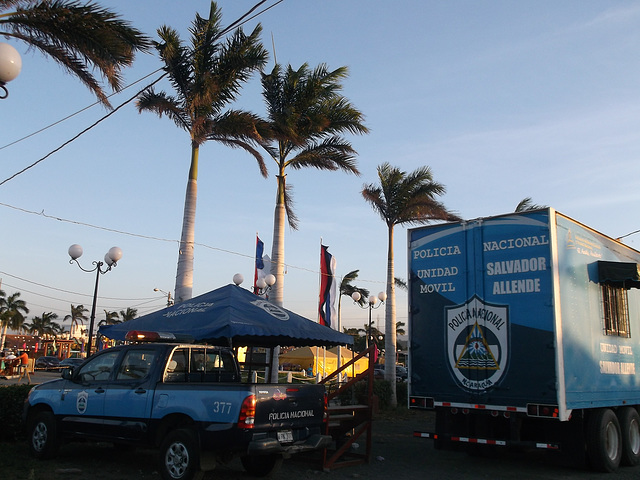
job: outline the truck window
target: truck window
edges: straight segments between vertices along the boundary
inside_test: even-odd
[[[190,370],[188,376],[188,381],[193,382],[230,382],[237,381],[237,373],[233,355],[228,351],[209,348],[203,348],[201,349],[192,349],[191,353]]]
[[[148,375],[156,355],[155,350],[133,350],[126,352],[125,356],[121,363],[115,380],[125,380],[140,379],[144,378]]]
[[[185,382],[187,379],[188,350],[184,349],[176,349],[167,364],[164,380],[166,382]]]
[[[630,338],[630,331],[629,314],[627,290],[623,287],[610,284],[601,284],[604,312],[604,330],[606,335],[613,335]]]
[[[113,351],[98,356],[92,359],[82,366],[81,370],[78,373],[78,377],[82,382],[105,381],[109,379],[116,359],[119,355],[121,351]]]

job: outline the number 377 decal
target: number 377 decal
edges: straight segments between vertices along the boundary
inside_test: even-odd
[[[223,402],[215,401],[217,402],[213,402],[213,413],[215,413],[226,414],[231,413],[232,402]]]

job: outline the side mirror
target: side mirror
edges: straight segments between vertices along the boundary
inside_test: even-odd
[[[73,374],[73,367],[67,367],[62,370],[62,374],[61,375],[63,379],[68,380],[72,380]]]

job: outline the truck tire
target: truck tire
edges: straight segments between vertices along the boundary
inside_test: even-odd
[[[251,475],[255,477],[266,477],[271,475],[278,471],[282,465],[283,459],[282,455],[273,454],[269,455],[263,455],[241,456],[241,462],[245,470]]]
[[[53,413],[44,410],[43,412],[37,413],[29,423],[28,434],[29,449],[33,456],[40,459],[48,459],[53,457],[57,451],[58,445],[56,423]]]
[[[622,453],[621,464],[627,466],[632,466],[640,464],[640,416],[635,408],[631,407],[623,407],[618,412],[618,419],[620,426],[622,438]]]
[[[618,467],[620,463],[622,455],[622,437],[619,423],[617,417],[611,409],[596,409],[590,416],[588,421],[587,438],[587,450],[588,458],[591,468],[597,471],[606,472],[614,472]]]
[[[160,446],[160,472],[163,479],[168,480],[192,480],[199,479],[203,477],[204,472],[200,471],[199,460],[199,448],[196,434],[192,430],[186,429],[177,429],[169,432],[165,437]]]

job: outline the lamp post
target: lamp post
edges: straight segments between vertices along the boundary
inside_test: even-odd
[[[173,306],[174,302],[171,298],[171,293],[169,292],[165,292],[165,291],[158,288],[154,288],[154,291],[163,293],[167,298],[167,307]]]
[[[71,264],[75,262],[81,270],[90,273],[96,271],[96,278],[93,299],[90,321],[88,344],[87,351],[86,350],[87,357],[91,355],[92,341],[93,332],[99,280],[101,274],[105,274],[113,268],[117,266],[117,262],[122,258],[122,250],[118,247],[112,247],[104,257],[104,262],[100,261],[94,261],[92,262],[95,267],[91,269],[86,269],[81,266],[77,259],[83,254],[83,250],[81,246],[76,244],[70,246],[68,251],[70,258],[69,263]],[[103,271],[102,267],[106,264],[106,267]]]
[[[8,96],[8,90],[5,86],[6,84],[16,78],[19,74],[21,70],[22,64],[21,58],[17,50],[9,44],[0,41],[0,89],[4,92],[0,95],[0,99],[6,99]]]
[[[354,291],[351,296],[354,302],[355,303],[362,308],[368,308],[369,312],[368,321],[368,327],[366,341],[366,347],[369,348],[369,344],[371,337],[372,314],[372,310],[379,307],[383,304],[387,297],[386,292],[379,292],[377,297],[373,295],[369,296],[367,304],[364,306],[359,303],[361,299],[361,295],[358,291]],[[377,301],[380,300],[380,303]]]
[[[268,373],[266,373],[265,378],[271,383],[278,383],[279,351],[279,346],[275,347],[271,348],[269,358],[267,358],[268,369]],[[276,277],[272,274],[268,274],[264,278],[260,278],[256,281],[256,285],[253,289],[253,293],[259,296],[265,295],[272,287],[276,282]],[[236,286],[240,286],[244,280],[243,274],[237,273],[233,277],[233,282]]]
[[[260,296],[265,295],[272,287],[276,282],[276,278],[273,274],[269,274],[262,278],[262,277],[257,280],[256,285],[253,289],[253,293]],[[243,274],[238,273],[233,276],[233,281],[235,285],[239,286],[243,283],[244,279]]]

